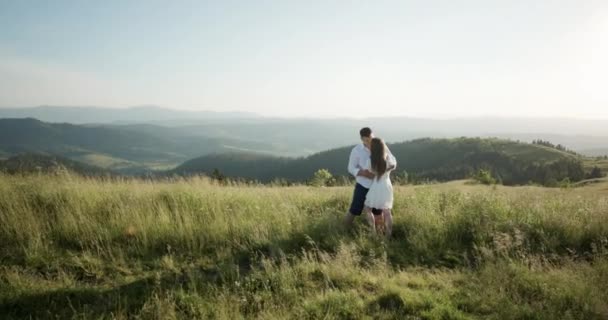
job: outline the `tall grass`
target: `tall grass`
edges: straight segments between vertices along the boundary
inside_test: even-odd
[[[371,236],[362,222],[352,230],[343,230],[341,220],[348,207],[352,190],[348,188],[276,187],[235,185],[219,186],[205,178],[171,179],[159,181],[124,179],[90,179],[69,175],[0,176],[0,314],[8,318],[138,318],[153,319],[186,318],[334,319],[387,318],[466,319],[470,318],[597,319],[608,318],[608,199],[599,187],[561,190],[530,187],[514,188],[473,186],[453,184],[396,188],[394,235],[389,241]]]

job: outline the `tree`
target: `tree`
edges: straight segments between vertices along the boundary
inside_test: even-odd
[[[602,171],[599,167],[595,166],[590,173],[588,177],[588,178],[592,179],[597,178],[602,178],[604,175]]]
[[[333,179],[333,177],[331,173],[326,169],[318,169],[314,174],[310,181],[310,185],[315,186],[327,186],[331,184]]]
[[[216,168],[212,171],[211,177],[213,179],[221,182],[225,180],[225,176]]]

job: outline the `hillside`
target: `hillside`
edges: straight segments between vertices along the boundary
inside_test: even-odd
[[[195,156],[217,152],[224,152],[238,150],[245,150],[249,147],[258,150],[270,149],[271,146],[226,138],[208,138],[190,135],[186,133],[177,133],[168,128],[159,126],[132,126],[76,125],[65,123],[48,123],[30,118],[24,119],[0,119],[0,155],[8,156],[22,153],[41,152],[56,154],[75,160],[110,169],[121,170],[137,169],[139,171],[149,168],[169,166],[179,163]]]
[[[146,161],[162,159],[172,159],[177,161],[185,156],[178,153],[179,149],[168,141],[159,139],[146,134],[102,127],[88,127],[62,123],[47,123],[34,119],[0,119],[0,150],[11,153],[36,152],[46,152],[58,154],[68,157],[77,157],[86,154],[95,153],[107,155],[117,158],[136,161]]]
[[[427,179],[443,181],[467,178],[482,168],[490,170],[494,176],[506,184],[524,184],[530,182],[545,184],[553,184],[567,177],[574,182],[584,178],[584,171],[581,160],[577,156],[554,149],[542,146],[497,139],[459,138],[457,139],[419,139],[401,143],[389,144],[389,147],[399,163],[397,173],[407,171],[413,178],[423,180]],[[276,178],[282,178],[292,181],[305,181],[318,169],[325,168],[335,175],[343,176],[347,175],[346,167],[349,154],[352,146],[318,153],[304,158],[278,158],[269,156],[233,153],[222,155],[211,155],[189,160],[171,172],[180,174],[209,173],[216,169],[226,176],[269,181]]]
[[[305,121],[276,121],[273,126],[265,127],[252,120],[240,120],[229,123],[210,123],[206,126],[168,127],[149,124],[125,125],[76,125],[64,123],[48,123],[33,119],[0,119],[0,159],[23,153],[50,153],[98,167],[128,174],[139,174],[155,170],[168,170],[181,163],[180,167],[170,173],[184,174],[210,172],[217,169],[225,175],[268,182],[276,178],[284,178],[291,181],[306,181],[318,168],[327,168],[335,175],[347,175],[345,169],[350,147],[334,149],[314,154],[303,158],[283,158],[275,155],[290,154],[296,149],[309,152],[321,148],[324,144],[333,145],[345,140],[350,131],[341,131],[325,123],[315,127],[308,127]],[[399,161],[399,172],[406,170],[414,179],[424,180],[428,179],[444,181],[468,177],[480,168],[490,169],[497,178],[506,184],[520,184],[533,182],[552,185],[566,177],[578,182],[582,174],[576,156],[548,147],[495,139],[419,139],[403,143],[390,144]],[[317,130],[331,132],[324,141],[309,139],[305,132]],[[585,161],[586,169],[590,170],[590,161]],[[231,138],[232,134],[246,138]]]
[[[604,157],[595,158],[591,158],[587,157],[584,161],[584,164],[587,170],[591,170],[595,167],[600,168],[604,173],[608,172],[608,158]]]
[[[0,160],[0,172],[11,174],[18,173],[30,173],[34,172],[45,173],[43,172],[54,173],[64,170],[86,176],[92,176],[111,175],[112,172],[101,168],[89,165],[58,156],[46,154],[20,154],[22,155],[12,156],[5,160]]]

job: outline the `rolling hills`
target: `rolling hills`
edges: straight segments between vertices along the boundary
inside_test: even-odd
[[[79,125],[64,123],[49,123],[30,118],[23,119],[0,119],[0,154],[7,156],[26,153],[36,153],[40,152],[54,154],[93,165],[120,171],[135,171],[139,172],[160,167],[162,169],[178,164],[190,158],[211,153],[253,149],[260,150],[271,147],[260,143],[256,144],[249,141],[240,141],[228,138],[208,138],[176,132],[164,127],[151,125],[129,126]]]
[[[585,178],[585,172],[581,159],[575,155],[548,147],[498,139],[465,138],[451,139],[430,139],[426,138],[388,145],[398,161],[397,175],[405,169],[413,179],[446,181],[469,177],[480,169],[490,170],[495,177],[505,184],[525,184],[531,182],[548,185],[553,185],[566,178],[576,182]],[[262,155],[238,153],[208,155],[190,160],[170,171],[177,174],[210,173],[216,170],[229,177],[241,177],[266,182],[281,178],[290,181],[304,181],[310,178],[317,169],[326,168],[334,175],[347,176],[346,165],[351,147],[344,147],[319,153],[303,158],[285,158]]]
[[[326,144],[334,144],[346,139],[350,133],[330,126],[308,127],[306,122],[277,122],[271,127],[260,126],[258,122],[241,119],[230,124],[210,123],[206,126],[167,127],[150,124],[116,125],[77,125],[65,123],[49,123],[30,118],[22,119],[0,119],[0,158],[7,158],[18,154],[45,153],[124,174],[147,174],[154,170],[159,174],[185,174],[210,173],[216,170],[227,176],[267,182],[278,179],[296,182],[307,181],[319,168],[325,168],[337,176],[346,176],[346,163],[351,147],[336,148],[299,158],[282,156],[298,148],[302,150],[315,150]],[[555,185],[566,177],[575,182],[581,180],[597,161],[545,146],[492,138],[425,139],[390,144],[399,162],[398,174],[407,171],[411,179],[445,181],[469,177],[480,169],[489,169],[495,178],[505,184],[526,184],[531,182],[547,185]],[[325,141],[309,139],[306,132],[314,136],[317,129],[332,132]],[[237,132],[239,138],[231,138],[231,132]]]
[[[472,137],[496,137],[529,142],[540,139],[567,146],[580,153],[590,156],[601,155],[608,147],[608,119],[514,118],[473,117],[469,118],[435,119],[408,117],[385,117],[360,119],[350,118],[321,119],[317,118],[272,118],[244,112],[223,112],[178,110],[152,106],[144,106],[127,108],[79,107],[43,106],[31,108],[0,108],[0,118],[35,118],[45,122],[67,123],[112,129],[125,130],[147,134],[151,133],[179,144],[193,144],[199,149],[197,154],[189,154],[186,159],[218,151],[223,147],[213,148],[214,144],[226,146],[226,150],[262,152],[278,156],[300,157],[353,143],[359,129],[364,126],[371,126],[377,134],[391,143],[427,137],[443,138]],[[203,140],[211,147],[195,143]]]
[[[105,176],[116,175],[112,171],[86,164],[59,156],[47,154],[33,153],[31,154],[23,154],[10,157],[4,160],[0,160],[0,172],[11,174],[20,173],[57,173],[64,170],[84,176]]]

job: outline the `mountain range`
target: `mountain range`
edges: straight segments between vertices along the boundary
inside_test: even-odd
[[[241,134],[245,135],[250,129],[249,140],[221,136],[207,137],[205,131],[212,132],[219,127],[167,127],[148,124],[126,125],[77,125],[66,123],[49,123],[30,118],[22,119],[0,119],[0,158],[8,158],[1,167],[10,172],[31,171],[35,168],[55,167],[56,162],[77,172],[89,172],[95,174],[121,173],[126,174],[152,174],[156,175],[175,174],[183,175],[220,173],[229,177],[268,182],[278,179],[294,182],[306,182],[318,169],[325,168],[337,176],[347,176],[345,163],[351,147],[339,147],[305,156],[280,156],[283,146],[273,141],[284,141],[285,137],[308,128],[303,125],[290,128],[280,123],[271,128],[257,128],[267,134],[267,141],[257,136],[252,123]],[[444,181],[469,177],[481,169],[488,170],[504,184],[523,184],[531,182],[552,185],[566,178],[576,181],[582,180],[596,163],[592,158],[569,152],[562,146],[558,147],[494,138],[426,138],[388,144],[400,163],[397,175],[407,171],[411,179]],[[295,147],[314,147],[318,141],[301,138],[292,142]],[[337,134],[328,138],[336,138]]]
[[[134,126],[77,125],[66,123],[48,123],[30,118],[23,119],[0,119],[0,155],[8,156],[18,154],[37,152],[43,152],[61,156],[93,165],[111,169],[128,171],[161,168],[178,164],[188,159],[205,154],[227,152],[237,150],[249,150],[245,148],[256,148],[260,150],[272,147],[253,141],[243,141],[227,138],[209,138],[184,134],[163,127],[142,125]]]
[[[226,150],[256,152],[278,156],[307,156],[321,151],[355,143],[358,130],[364,126],[371,126],[378,135],[391,143],[426,137],[442,138],[471,137],[493,137],[530,142],[537,139],[547,140],[584,154],[598,156],[608,153],[608,120],[533,118],[493,118],[489,117],[450,119],[430,119],[403,117],[358,119],[269,118],[246,112],[219,112],[174,110],[153,106],[145,106],[119,109],[115,108],[59,107],[44,106],[32,108],[0,108],[0,118],[32,118],[51,123],[69,123],[82,126],[111,129],[152,135],[161,142],[168,139],[180,144],[194,145],[199,153],[191,152],[177,158],[181,160],[190,156],[197,156]],[[196,141],[207,141],[198,147]],[[180,163],[172,160],[163,163]],[[171,154],[176,151],[170,148]]]
[[[122,174],[140,174],[154,171],[183,174],[208,173],[215,168],[226,175],[264,181],[280,178],[296,181],[307,180],[316,169],[326,168],[336,175],[345,175],[344,161],[348,156],[348,148],[343,147],[358,142],[358,130],[364,126],[371,126],[377,135],[383,137],[400,155],[401,168],[418,175],[420,179],[448,179],[466,176],[480,168],[489,168],[506,183],[522,183],[526,179],[542,183],[564,177],[580,177],[578,169],[567,163],[582,160],[586,170],[593,166],[596,160],[562,151],[568,149],[594,156],[608,155],[608,123],[603,120],[515,119],[461,119],[441,120],[406,118],[340,119],[288,119],[268,118],[246,113],[183,112],[153,107],[140,107],[131,109],[39,107],[19,109],[0,109],[0,160],[27,154],[47,155]],[[559,150],[529,143],[539,139],[566,146]],[[46,116],[48,121],[32,118],[6,118],[10,114]],[[547,169],[553,163],[563,163],[567,168]],[[552,169],[562,171],[555,174],[541,173]],[[462,136],[479,137],[468,141]],[[528,172],[524,170],[536,170],[542,172]]]
[[[47,122],[65,122],[77,124],[96,123],[144,123],[161,122],[182,121],[205,120],[231,119],[240,118],[255,118],[259,116],[253,113],[241,112],[220,112],[208,111],[176,110],[164,108],[157,106],[139,106],[127,108],[114,108],[87,106],[39,106],[35,107],[0,108],[0,118],[35,118]]]
[[[0,159],[0,172],[12,174],[35,173],[51,173],[56,174],[65,171],[85,176],[116,176],[114,172],[59,156],[50,154],[38,153],[29,153],[12,156],[7,159]]]

